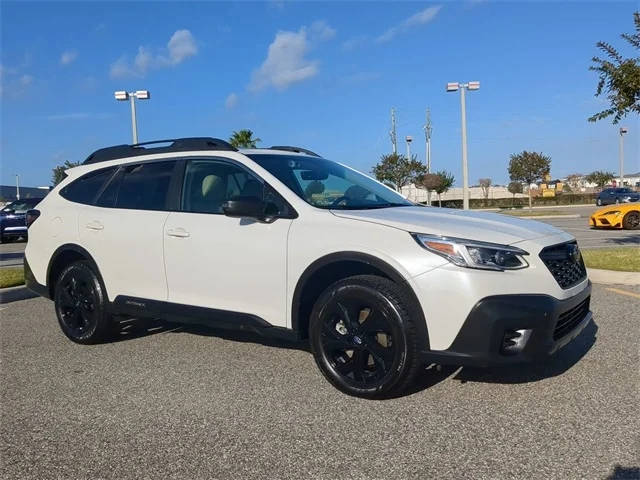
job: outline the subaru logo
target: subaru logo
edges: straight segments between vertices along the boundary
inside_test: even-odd
[[[574,263],[579,263],[581,258],[581,253],[578,246],[575,244],[571,244],[567,245],[567,254],[569,259]]]

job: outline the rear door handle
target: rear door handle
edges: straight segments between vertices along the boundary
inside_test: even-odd
[[[104,226],[99,222],[96,221],[86,224],[86,228],[92,230],[97,230],[95,231],[103,230],[104,228]]]
[[[175,229],[168,229],[167,231],[167,235],[169,236],[181,238],[186,238],[190,236],[189,232],[188,232],[182,228],[177,228]]]

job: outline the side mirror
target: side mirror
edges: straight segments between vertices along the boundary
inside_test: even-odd
[[[260,198],[252,196],[236,196],[225,202],[222,206],[224,214],[229,217],[240,218],[253,218],[265,222],[272,221],[274,217],[270,217],[267,213],[267,204]]]

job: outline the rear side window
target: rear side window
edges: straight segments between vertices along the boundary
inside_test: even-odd
[[[115,196],[115,207],[120,208],[144,210],[167,210],[167,197],[176,161],[168,161],[145,163],[124,166],[118,180],[119,185],[109,185],[109,195]]]
[[[85,204],[93,204],[96,196],[102,188],[105,182],[109,180],[115,171],[117,167],[110,167],[90,172],[82,176],[65,187],[60,191],[60,195],[64,198],[70,201]]]

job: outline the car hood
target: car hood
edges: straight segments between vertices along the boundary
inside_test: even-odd
[[[338,217],[376,223],[412,232],[470,239],[481,241],[504,244],[511,244],[543,237],[562,234],[564,232],[550,225],[540,222],[495,213],[442,208],[412,206],[365,210],[331,210]]]

